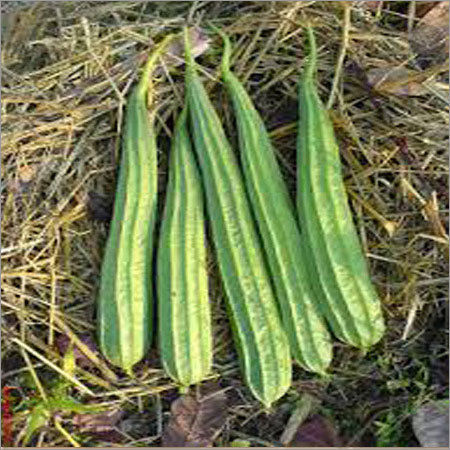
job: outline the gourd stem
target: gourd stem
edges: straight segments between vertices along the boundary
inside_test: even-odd
[[[142,96],[146,95],[152,85],[152,81],[151,76],[155,66],[156,62],[161,55],[167,48],[169,43],[174,39],[175,35],[169,35],[161,42],[151,54],[148,59],[144,67],[143,73],[141,77],[140,81],[138,85],[138,94]]]
[[[230,71],[231,48],[231,45],[229,37],[221,30],[215,26],[211,24],[210,27],[221,36],[222,39],[224,44],[222,59],[221,64],[221,68],[224,75],[227,75]]]
[[[189,33],[189,29],[186,25],[184,28],[184,41],[186,64],[189,69],[193,68],[195,62],[192,54],[190,40]]]
[[[317,69],[317,49],[316,42],[313,30],[311,26],[308,26],[307,28],[309,48],[309,53],[304,72],[304,81],[313,81],[316,75]]]

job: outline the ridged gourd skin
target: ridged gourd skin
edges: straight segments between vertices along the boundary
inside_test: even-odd
[[[294,205],[290,198],[279,168],[269,136],[262,120],[245,89],[230,69],[231,46],[228,37],[221,31],[217,30],[224,40],[224,50],[222,62],[222,77],[233,104],[236,117],[244,179],[260,233],[263,241],[269,267],[274,281],[278,302],[280,306],[284,327],[288,336],[293,356],[301,366],[310,371],[324,374],[331,361],[332,355],[332,343],[325,321],[318,309],[318,300],[315,296],[305,264],[304,255],[300,246],[301,238]]]
[[[315,82],[317,59],[317,51],[313,30],[308,26],[310,53],[299,84],[299,116],[297,153],[297,208],[306,256],[310,254],[309,269],[318,286],[324,294],[317,297],[321,300],[321,308],[329,323],[332,330],[337,337],[348,344],[364,349],[368,348],[380,340],[385,330],[380,301],[370,278],[367,266],[353,221],[343,180],[338,147],[331,122],[320,100]]]
[[[254,396],[268,407],[289,389],[292,369],[288,340],[282,327],[257,231],[251,212],[238,163],[224,132],[220,121],[197,74],[187,35],[185,30],[186,66],[186,94],[195,151],[198,159],[206,197],[206,207],[211,227],[216,254],[231,316],[232,327],[239,352],[240,362],[246,382]]]
[[[131,374],[133,365],[144,357],[152,341],[153,321],[152,277],[153,235],[157,205],[157,149],[155,132],[153,126],[155,113],[149,113],[147,106],[148,95],[151,90],[151,72],[159,56],[173,37],[167,37],[150,56],[139,83],[133,90],[127,102],[123,144],[112,219],[102,263],[99,295],[97,305],[97,329],[100,347],[103,354],[110,362]]]
[[[212,337],[206,259],[206,249],[203,195],[200,177],[193,154],[187,127],[187,112],[186,107],[181,113],[175,126],[169,168],[169,176],[164,213],[161,225],[157,265],[159,344],[164,368],[171,378],[184,387],[200,382],[210,373],[212,362]]]

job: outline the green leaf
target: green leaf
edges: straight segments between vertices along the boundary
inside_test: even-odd
[[[34,407],[28,419],[27,427],[25,436],[23,440],[23,446],[27,445],[33,434],[40,428],[46,424],[50,416],[46,406],[43,402]]]
[[[61,397],[54,397],[50,398],[47,404],[48,409],[53,412],[58,410],[66,412],[79,413],[99,412],[105,410],[105,406],[89,405],[84,405],[73,399],[67,396]]]

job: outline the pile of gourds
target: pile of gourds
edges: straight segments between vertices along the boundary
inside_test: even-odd
[[[150,57],[140,81],[132,93],[127,104],[126,126],[112,221],[103,261],[98,306],[98,332],[101,350],[109,361],[130,373],[133,365],[143,358],[152,341],[153,317],[153,291],[157,296],[158,339],[162,362],[167,374],[183,387],[202,381],[211,372],[213,348],[206,261],[205,218],[209,220],[215,252],[227,300],[227,306],[244,377],[254,396],[267,406],[282,396],[291,384],[292,359],[309,371],[325,374],[332,357],[332,344],[329,329],[343,342],[365,349],[377,342],[385,330],[379,299],[369,277],[367,266],[352,219],[342,178],[339,154],[331,123],[318,96],[315,80],[317,51],[312,28],[307,28],[310,52],[299,86],[299,97],[297,206],[293,206],[283,179],[266,129],[248,94],[230,69],[230,41],[219,29],[225,45],[221,69],[222,78],[233,105],[238,130],[240,162],[236,157],[198,75],[186,30],[184,34],[186,60],[185,77],[185,105],[177,120],[172,141],[167,192],[158,243],[153,239],[157,209],[157,152],[154,113],[147,108],[152,89],[151,72],[170,40],[166,39]]]

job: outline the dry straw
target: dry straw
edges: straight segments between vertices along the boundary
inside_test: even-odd
[[[107,224],[91,219],[92,199],[107,198],[94,211],[98,218],[113,198],[126,99],[150,50],[167,34],[180,30],[187,20],[205,29],[209,20],[233,39],[232,70],[244,84],[267,127],[292,196],[295,190],[295,151],[298,78],[304,59],[304,21],[314,23],[318,46],[320,96],[329,106],[343,161],[346,187],[363,248],[369,260],[371,277],[380,295],[387,326],[386,337],[365,357],[343,344],[336,345],[331,382],[295,369],[293,387],[270,416],[264,415],[241,380],[228,323],[215,260],[210,257],[211,292],[215,342],[214,373],[230,391],[229,419],[216,444],[226,446],[235,438],[246,439],[257,445],[273,445],[281,436],[294,400],[302,390],[315,396],[333,416],[352,443],[382,438],[380,422],[390,425],[409,446],[414,441],[407,423],[412,409],[429,398],[442,395],[446,382],[445,310],[448,296],[448,79],[441,61],[420,67],[408,43],[408,32],[418,21],[414,11],[397,9],[394,1],[372,11],[361,2],[350,2],[346,14],[338,2],[36,2],[2,15],[2,253],[2,382],[22,387],[25,400],[34,392],[33,402],[52,397],[52,380],[58,377],[73,382],[67,392],[83,403],[92,393],[107,404],[133,413],[148,412],[148,423],[163,423],[169,410],[171,384],[164,374],[156,351],[151,351],[132,379],[117,370],[114,375],[96,355],[86,354],[87,364],[68,374],[58,347],[62,334],[83,341],[95,332],[94,316],[101,260],[107,234]],[[180,109],[183,96],[184,68],[163,66],[155,100],[158,106],[156,128],[160,135],[159,165],[161,197],[164,192],[172,119]],[[219,36],[210,34],[209,48],[200,59],[202,76],[218,109],[231,142],[237,142],[231,106],[218,78],[222,47]],[[366,77],[369,70],[398,68],[427,73],[418,96],[399,95],[369,88]],[[57,426],[41,429],[35,437],[44,446],[67,446],[68,422],[59,420]],[[120,444],[159,442],[162,426],[124,434]],[[15,444],[21,444],[31,403],[14,417]],[[101,439],[74,437],[81,444],[102,446]],[[396,423],[388,422],[391,411]]]

